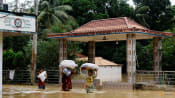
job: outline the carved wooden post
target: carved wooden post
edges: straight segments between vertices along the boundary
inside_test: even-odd
[[[59,63],[63,60],[67,59],[67,40],[65,39],[60,39],[59,42]],[[60,73],[59,78],[59,82],[61,85],[62,80],[62,76],[61,75],[62,69],[59,68],[59,73]]]
[[[88,62],[91,63],[95,63],[95,42],[93,41],[89,41],[88,44]]]
[[[154,68],[153,68],[155,73],[154,76],[155,81],[158,82],[160,81],[160,73],[158,73],[162,70],[161,65],[162,56],[161,52],[162,46],[161,37],[154,37],[154,49],[153,47],[154,51],[153,49],[154,55]]]
[[[127,34],[127,67],[128,79],[128,83],[133,84],[134,85],[136,81],[136,35],[134,34]]]

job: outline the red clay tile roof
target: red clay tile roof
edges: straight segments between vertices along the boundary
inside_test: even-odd
[[[118,18],[113,18],[97,20],[93,20],[89,22],[70,32],[64,33],[52,34],[48,34],[49,39],[50,38],[55,37],[60,38],[73,37],[80,36],[91,35],[106,34],[113,33],[130,32],[137,33],[141,32],[148,33],[148,34],[156,36],[156,35],[160,36],[164,36],[171,37],[173,36],[173,34],[168,32],[162,32],[151,30],[147,29],[149,28],[144,27],[136,22],[126,17],[122,17]]]

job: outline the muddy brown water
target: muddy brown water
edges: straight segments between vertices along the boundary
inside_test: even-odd
[[[67,92],[61,91],[61,90],[58,86],[52,85],[46,87],[48,88],[44,90],[40,90],[36,87],[38,86],[22,85],[3,85],[3,98],[175,98],[175,91],[160,91],[142,90],[127,90],[111,89],[107,89],[97,90],[92,93],[86,94],[86,92],[84,89],[80,88],[73,88],[71,91]]]

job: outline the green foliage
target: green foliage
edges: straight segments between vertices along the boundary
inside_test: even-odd
[[[160,0],[162,1],[158,0],[132,0],[135,2],[136,6],[135,14],[137,18],[136,19],[143,25],[151,29],[156,30],[162,31],[168,29],[172,27],[172,23],[174,22],[173,17],[174,19],[174,15],[171,13],[175,13],[175,9],[174,11],[170,5],[170,1],[168,0]]]
[[[4,45],[3,43],[3,49],[14,49],[12,50],[16,52],[19,51],[23,51],[23,46],[24,48],[25,44],[26,46],[30,38],[30,36],[14,36],[12,37],[5,37],[3,41]]]
[[[26,67],[25,64],[26,66],[25,57],[22,51],[18,51],[15,55],[15,57],[13,61],[13,65],[20,68],[25,67],[23,68],[26,69],[28,68],[25,68]]]
[[[39,11],[38,21],[41,28],[47,28],[45,29],[49,28],[54,25],[58,26],[60,26],[58,25],[63,23],[70,17],[67,12],[72,11],[72,7],[68,5],[60,5],[58,1],[59,0],[41,0],[40,3],[39,7],[40,13]]]
[[[3,64],[5,68],[12,69],[27,69],[27,65],[25,61],[25,56],[22,51],[19,51],[15,53],[12,49],[8,49],[10,50],[6,50],[3,54]]]
[[[38,50],[37,55],[37,68],[41,68],[45,69],[46,68],[50,68],[54,67],[58,68],[59,62],[58,63],[59,57],[59,40],[51,39],[53,40],[42,41],[38,41],[37,52]],[[79,46],[79,43],[73,42],[68,42],[68,59],[75,59],[75,53],[77,52],[81,52],[81,49],[80,51],[78,44]],[[27,61],[31,61],[32,53],[31,55],[32,51],[32,43],[29,43],[24,49],[26,54],[25,55],[27,59]],[[31,64],[31,62],[28,62],[28,64]]]
[[[15,54],[13,50],[9,49],[10,50],[5,50],[7,51],[3,52],[3,63],[4,67],[9,68],[9,69],[14,68],[13,63],[14,57],[15,59]]]

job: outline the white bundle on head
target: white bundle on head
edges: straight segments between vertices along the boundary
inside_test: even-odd
[[[94,70],[98,70],[99,66],[95,64],[91,63],[84,63],[86,64],[82,64],[81,67],[82,68],[90,69]]]
[[[64,68],[63,71],[64,74],[65,72],[66,76],[69,76],[71,73],[71,71],[66,68]]]
[[[66,67],[69,68],[73,69],[78,66],[73,60],[64,60],[60,63],[59,67],[64,68]]]

